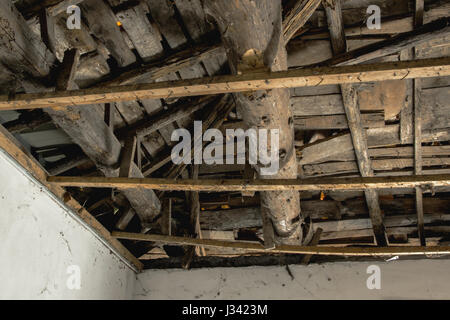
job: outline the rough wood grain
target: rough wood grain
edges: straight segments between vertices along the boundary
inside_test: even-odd
[[[397,188],[414,188],[417,186],[431,186],[435,187],[444,186],[450,186],[450,174],[443,174],[441,175],[436,175],[381,177],[330,178],[310,179],[301,180],[291,179],[273,179],[255,180],[225,179],[221,180],[207,179],[192,180],[188,179],[179,180],[169,179],[147,178],[119,178],[97,177],[48,177],[49,182],[62,186],[103,188],[116,188],[131,189],[135,188],[144,189],[152,189],[168,191],[203,191],[207,192],[244,191],[281,191],[296,190],[300,191],[347,190],[384,189]]]
[[[0,110],[10,110],[55,107],[61,107],[100,103],[127,101],[139,99],[150,99],[238,92],[258,91],[273,89],[346,83],[356,83],[387,80],[388,79],[404,79],[450,75],[450,57],[427,59],[403,62],[390,62],[386,63],[335,67],[326,67],[296,70],[256,73],[246,73],[234,76],[223,76],[189,80],[184,80],[146,84],[128,85],[113,87],[103,87],[69,91],[28,94],[18,94],[12,99],[7,96],[0,96]]]
[[[268,252],[275,253],[310,254],[317,255],[359,256],[385,256],[435,254],[450,254],[450,247],[446,246],[438,246],[420,247],[416,246],[384,247],[330,247],[322,246],[318,247],[310,246],[280,245]],[[143,241],[152,241],[171,244],[212,247],[222,247],[244,249],[251,250],[264,251],[264,247],[260,244],[256,242],[232,241],[208,239],[200,239],[181,237],[157,235],[155,234],[141,234],[121,232],[113,232],[112,235],[120,239],[125,239]]]

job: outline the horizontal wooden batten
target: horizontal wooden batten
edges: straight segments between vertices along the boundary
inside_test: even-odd
[[[213,180],[215,179],[185,179],[179,180],[171,179],[149,178],[121,178],[93,177],[48,177],[48,182],[56,185],[76,187],[105,188],[119,188],[123,189],[136,188],[154,189],[168,191],[194,191],[215,192],[238,191],[273,191],[296,190],[300,191],[323,190],[358,190],[375,189],[408,188],[420,187],[425,185],[429,187],[450,186],[450,174],[445,175],[427,175],[415,176],[381,177],[329,178],[297,180],[298,179],[267,179],[255,180],[233,179]]]
[[[384,247],[338,247],[282,245],[278,246],[273,249],[265,249],[262,244],[255,242],[233,241],[209,239],[203,239],[173,236],[169,236],[152,234],[143,234],[123,232],[113,232],[112,236],[121,239],[144,241],[158,242],[166,244],[195,246],[212,247],[230,248],[262,251],[270,253],[310,254],[321,255],[350,256],[384,256],[438,254],[450,254],[450,246],[430,246],[426,247],[418,246]]]
[[[249,91],[324,85],[334,84],[367,82],[388,80],[445,76],[450,75],[450,57],[441,58],[371,64],[334,67],[317,67],[275,72],[263,72],[247,74],[212,77],[184,80],[110,87],[102,87],[79,90],[25,94],[19,94],[12,98],[6,95],[0,96],[0,111],[7,110],[27,109],[53,107],[62,107],[112,102],[179,97]]]

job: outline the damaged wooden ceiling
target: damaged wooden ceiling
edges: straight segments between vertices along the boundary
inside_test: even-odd
[[[255,179],[256,172],[250,165],[174,165],[171,160],[171,134],[175,128],[192,129],[194,120],[203,120],[204,129],[248,128],[250,116],[235,106],[243,101],[234,93],[241,90],[201,90],[188,94],[140,95],[136,93],[138,85],[153,89],[156,82],[165,92],[212,83],[201,78],[234,74],[245,70],[243,76],[251,87],[255,80],[267,81],[272,75],[258,68],[259,79],[232,59],[240,49],[232,45],[248,43],[232,33],[247,32],[246,28],[224,32],[224,22],[231,18],[217,10],[224,1],[216,0],[217,7],[200,0],[9,0],[0,2],[0,49],[1,75],[0,122],[52,176],[193,179]],[[286,85],[291,96],[283,105],[295,131],[289,144],[293,144],[295,175],[283,178],[315,179],[369,177],[393,177],[450,174],[450,78],[439,67],[450,58],[450,1],[326,0],[283,0],[283,8],[256,6],[254,15],[266,16],[264,10],[282,11],[282,40],[287,50],[287,58],[279,52],[274,56],[285,60],[289,76],[295,73],[304,85]],[[450,239],[450,187],[425,184],[415,188],[367,189],[363,191],[311,190],[300,192],[302,244],[343,247],[354,246],[446,246]],[[65,187],[69,196],[76,200],[108,230],[233,241],[264,243],[268,248],[267,214],[262,213],[261,204],[270,201],[272,211],[278,204],[265,194],[253,191],[205,192],[118,188]],[[173,243],[138,241],[134,239],[119,240],[148,266],[195,265],[195,261],[202,261],[203,265],[230,265],[225,259],[248,259],[249,263],[269,263],[277,253],[240,247],[186,247]],[[357,73],[385,70],[375,76],[350,81],[347,73],[327,83],[327,70],[345,70],[346,65]],[[75,100],[86,92],[113,92],[116,98],[121,85],[140,100],[130,98]],[[66,8],[72,4],[81,8],[81,29],[68,29]],[[377,5],[381,10],[381,29],[367,29],[369,5]],[[49,109],[51,99],[65,94],[70,102]],[[297,262],[313,260],[318,256],[301,255],[294,258]],[[228,85],[236,78],[212,78]],[[290,243],[283,237],[271,234],[275,242]],[[320,72],[320,80],[304,80],[309,71],[312,78]],[[234,4],[252,5],[252,0],[238,0]],[[278,220],[288,218],[273,217],[272,222],[276,233]],[[281,71],[283,67],[268,65],[269,71]],[[427,72],[413,71],[418,64]],[[253,31],[262,33],[263,26]]]

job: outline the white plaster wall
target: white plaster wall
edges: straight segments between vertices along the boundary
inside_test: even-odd
[[[135,299],[450,299],[450,260],[437,260],[397,261],[375,263],[351,262],[330,263],[319,265],[315,264],[307,266],[290,265],[294,280],[290,276],[283,266],[261,267],[224,268],[185,270],[178,269],[166,270],[147,270],[137,276]],[[367,267],[372,264],[380,266],[381,276],[381,289],[368,289],[366,284],[368,277],[372,275],[367,273]]]
[[[53,197],[0,149],[0,299],[130,299],[134,293],[135,273],[95,235],[72,216],[66,207]],[[81,290],[70,290],[66,284],[69,276],[66,269],[73,264],[79,266],[81,273]]]

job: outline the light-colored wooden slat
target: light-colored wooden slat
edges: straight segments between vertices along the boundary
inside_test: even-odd
[[[295,190],[301,191],[344,190],[387,189],[394,188],[413,188],[424,185],[429,187],[450,186],[450,174],[433,175],[386,177],[368,177],[317,179],[306,179],[302,180],[292,179],[267,179],[257,180],[229,179],[216,180],[214,179],[197,179],[199,180],[187,179],[178,180],[172,179],[148,178],[123,178],[93,177],[74,177],[62,176],[48,177],[48,182],[62,186],[102,188],[110,188],[131,189],[135,188],[144,189],[152,189],[168,191],[197,191],[214,192],[237,191],[272,191]]]
[[[26,94],[20,94],[11,99],[7,95],[0,96],[0,111],[7,110],[27,109],[51,107],[63,107],[88,104],[103,103],[118,101],[131,101],[139,99],[151,99],[201,95],[274,89],[275,88],[287,88],[333,84],[354,83],[400,79],[443,76],[450,75],[450,57],[441,58],[371,64],[334,67],[320,67],[274,72],[265,72],[237,75],[213,77],[146,84],[128,85],[113,87],[103,87],[69,91]]]
[[[281,245],[266,251],[262,244],[256,242],[232,241],[209,239],[203,239],[161,235],[151,234],[142,234],[122,232],[113,232],[112,235],[119,239],[124,239],[142,241],[150,241],[178,245],[232,248],[252,250],[263,251],[270,253],[283,253],[302,254],[325,255],[350,256],[383,256],[437,254],[450,254],[450,246],[438,246],[428,247],[412,246],[390,247],[343,247],[309,246]]]

